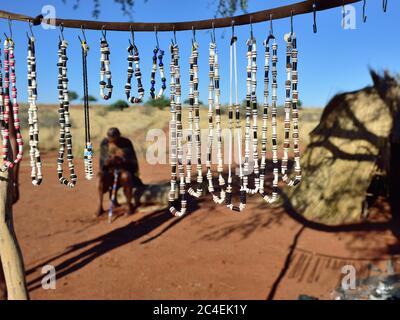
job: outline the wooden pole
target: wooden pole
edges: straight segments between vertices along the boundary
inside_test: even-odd
[[[307,0],[288,5],[237,16],[204,20],[177,22],[111,22],[65,19],[43,20],[43,16],[34,17],[0,10],[0,18],[30,22],[37,26],[42,23],[53,23],[57,26],[62,26],[68,28],[81,28],[97,30],[128,31],[132,30],[137,31],[147,31],[154,32],[156,28],[159,31],[179,31],[197,29],[195,30],[218,28],[230,27],[233,21],[236,26],[267,21],[271,18],[275,20],[297,15],[305,14],[329,9],[362,1],[360,0]]]
[[[29,298],[25,278],[25,273],[23,259],[21,252],[15,233],[13,224],[12,201],[11,197],[12,191],[12,172],[7,171],[5,172],[0,172],[0,254],[7,290],[7,296],[9,300],[28,300]],[[0,165],[1,167],[2,161],[1,160]]]

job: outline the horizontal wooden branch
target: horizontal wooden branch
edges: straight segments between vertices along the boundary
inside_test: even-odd
[[[267,21],[271,18],[275,20],[297,15],[312,13],[314,9],[313,5],[315,4],[315,11],[320,11],[325,10],[361,1],[362,0],[308,0],[288,5],[247,14],[230,17],[196,21],[174,22],[164,22],[166,23],[150,22],[146,23],[142,22],[108,22],[84,20],[54,19],[53,23],[58,26],[63,26],[66,28],[81,28],[98,30],[102,29],[116,31],[128,31],[132,28],[135,32],[140,31],[173,31],[191,30],[193,28],[197,30],[206,29],[230,27],[233,21],[236,26]],[[32,17],[0,10],[0,18],[30,22],[36,25],[42,23],[50,23],[50,20],[46,20],[40,15],[36,17]]]

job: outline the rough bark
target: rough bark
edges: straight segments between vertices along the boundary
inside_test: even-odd
[[[0,255],[7,289],[8,299],[11,300],[26,300],[29,298],[25,280],[25,273],[23,260],[20,248],[14,230],[12,208],[11,202],[12,180],[10,179],[11,173],[7,171],[0,173]]]

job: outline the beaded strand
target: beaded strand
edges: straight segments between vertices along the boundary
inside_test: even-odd
[[[1,134],[3,134],[3,127],[5,126],[4,121],[4,100],[3,83],[2,68],[1,49],[0,50],[0,126]]]
[[[171,187],[169,199],[170,205],[170,211],[174,216],[181,217],[186,213],[187,209],[186,190],[184,169],[183,140],[182,112],[181,97],[181,85],[180,78],[179,55],[179,48],[177,44],[173,43],[170,48],[171,52],[171,88],[170,92],[171,100],[171,128],[175,123],[175,129],[173,133],[176,134],[176,139],[174,135],[171,142],[171,148],[172,154],[176,151],[175,155],[170,155],[175,160],[171,160],[172,169],[171,178]],[[179,192],[181,203],[181,208],[179,212],[173,205],[175,198],[177,180],[176,182],[176,155],[178,162],[179,186]]]
[[[240,105],[238,102],[237,69],[237,58],[236,43],[237,39],[233,33],[230,45],[230,92],[228,118],[229,140],[229,152],[228,175],[226,193],[225,205],[232,211],[242,212],[246,206],[246,190],[244,189],[243,180],[242,153],[242,139],[241,134],[240,111]],[[233,144],[234,140],[233,133],[233,101],[232,97],[233,93],[233,77],[234,79],[235,103],[235,115],[238,146],[239,175],[241,184],[240,193],[240,203],[238,207],[232,204],[232,184],[233,180],[232,173],[233,151]]]
[[[278,192],[279,172],[278,165],[277,142],[277,63],[278,59],[277,54],[277,46],[274,35],[270,34],[268,38],[264,41],[265,53],[264,76],[264,97],[263,106],[262,129],[262,146],[261,153],[260,176],[260,187],[259,192],[265,201],[270,204],[275,202],[278,198]],[[267,135],[268,114],[269,106],[269,75],[271,54],[270,53],[270,46],[269,41],[274,38],[274,42],[272,45],[272,100],[271,104],[272,144],[273,179],[272,186],[272,195],[270,196],[264,192],[264,184],[266,172]]]
[[[68,86],[67,67],[67,52],[68,42],[61,38],[59,42],[58,59],[58,80],[59,104],[59,122],[60,126],[59,149],[57,164],[58,179],[60,183],[71,188],[75,187],[77,179],[75,172],[73,161],[71,128],[69,108]],[[63,168],[65,148],[67,149],[67,159],[70,176],[70,182],[63,175]]]
[[[4,42],[4,68],[5,72],[4,79],[5,86],[4,103],[4,125],[2,129],[3,147],[3,164],[1,171],[5,171],[19,163],[23,155],[23,142],[20,129],[19,108],[17,101],[16,75],[15,70],[14,42],[11,38],[7,38]],[[10,146],[9,135],[9,130],[10,108],[12,108],[14,128],[16,136],[18,151],[16,158],[12,161],[9,160],[9,150]],[[11,89],[12,107],[10,104],[10,80],[11,82]]]
[[[258,149],[257,123],[258,117],[258,110],[256,94],[256,89],[257,81],[256,77],[257,71],[257,66],[256,59],[257,55],[256,40],[252,35],[251,37],[247,42],[248,51],[247,52],[247,65],[246,72],[247,70],[246,90],[247,88],[246,97],[246,117],[245,138],[245,142],[244,181],[244,187],[247,193],[252,194],[258,193],[260,181],[259,176]],[[249,165],[250,151],[250,130],[253,134],[253,144],[252,153],[254,164],[253,170],[255,175],[254,184],[254,189],[248,188]],[[253,120],[251,124],[250,117]]]
[[[82,59],[83,81],[84,94],[83,98],[84,104],[84,109],[85,131],[85,141],[84,158],[85,178],[88,180],[92,180],[94,175],[93,166],[93,148],[90,136],[90,122],[89,99],[88,86],[87,63],[87,58],[89,47],[85,39],[81,39]]]
[[[35,39],[33,35],[28,36],[28,54],[27,58],[28,80],[28,99],[29,107],[28,112],[29,134],[30,156],[31,174],[32,184],[37,186],[41,184],[42,180],[42,166],[39,148],[38,149],[39,139],[38,116],[38,109],[36,104],[37,98],[36,64],[35,47]]]
[[[198,198],[202,195],[203,191],[203,180],[201,152],[201,140],[200,119],[199,96],[198,57],[198,44],[194,39],[192,46],[192,52],[190,58],[190,71],[189,94],[189,128],[192,119],[191,114],[191,110],[194,110],[194,130],[196,149],[196,153],[197,163],[196,167],[197,171],[197,185],[196,190],[189,186],[188,192],[192,197]],[[191,174],[188,173],[192,166],[187,166],[187,183],[191,183]],[[191,154],[192,144],[188,144],[188,154],[187,159],[191,161]],[[192,138],[188,138],[188,142],[192,143]]]
[[[127,62],[128,60],[127,82],[125,86],[125,91],[128,101],[133,104],[140,103],[143,101],[144,93],[145,91],[143,87],[142,80],[141,81],[142,76],[140,68],[140,62],[139,53],[138,49],[134,43],[134,42],[129,41],[130,44],[127,50],[128,54]],[[134,74],[137,81],[138,91],[138,97],[130,96],[131,88],[131,81]],[[133,65],[136,65],[134,70]]]
[[[287,65],[286,70],[287,74],[287,78],[285,86],[286,90],[285,113],[285,124],[283,156],[281,167],[282,180],[289,186],[295,186],[301,182],[300,147],[299,149],[299,127],[298,96],[297,86],[298,84],[297,57],[298,55],[296,39],[296,35],[292,32],[284,36],[287,44]],[[288,176],[287,171],[287,167],[289,155],[290,143],[290,125],[291,120],[290,117],[291,111],[293,116],[293,133],[292,135],[293,139],[294,161],[295,162],[294,166],[295,178],[291,180]],[[292,88],[292,96],[290,95]]]
[[[219,71],[218,54],[216,48],[216,43],[212,41],[209,48],[209,96],[208,101],[209,105],[208,116],[209,129],[208,140],[207,155],[206,164],[207,172],[206,176],[208,181],[208,190],[212,195],[214,203],[220,204],[224,203],[226,195],[224,188],[225,184],[225,180],[222,176],[223,169],[222,146],[220,119],[221,114],[220,111],[220,94],[219,79],[220,81]],[[213,113],[214,106],[216,114],[217,143],[217,162],[218,160],[217,170],[219,174],[220,196],[216,195],[213,183],[212,168],[212,150],[214,134]]]
[[[106,37],[106,33],[107,32],[103,31],[103,35],[100,42],[100,50],[101,54],[100,59],[101,68],[100,69],[100,96],[105,100],[109,100],[112,96],[113,87],[112,82],[112,76],[110,68],[110,51],[108,43]],[[105,94],[105,89],[107,89],[109,93]]]
[[[159,99],[163,95],[166,88],[166,81],[164,69],[164,65],[163,61],[164,51],[162,50],[157,46],[153,51],[152,67],[151,78],[151,83],[150,94],[153,100],[154,99]],[[155,89],[157,66],[157,57],[158,59],[158,67],[161,79],[162,84],[159,92],[156,97],[155,93]]]

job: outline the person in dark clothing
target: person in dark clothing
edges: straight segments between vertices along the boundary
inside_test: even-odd
[[[98,175],[99,179],[98,189],[99,195],[99,202],[96,216],[100,216],[104,213],[103,206],[103,195],[107,192],[111,193],[114,179],[114,170],[118,170],[119,174],[117,186],[117,190],[122,186],[127,202],[127,213],[132,215],[135,209],[132,203],[132,199],[134,196],[136,208],[139,205],[141,192],[145,186],[139,177],[139,169],[137,157],[132,143],[129,139],[122,137],[120,131],[116,128],[110,128],[107,132],[107,137],[101,142],[100,149],[100,170]],[[133,188],[136,191],[133,193]]]

